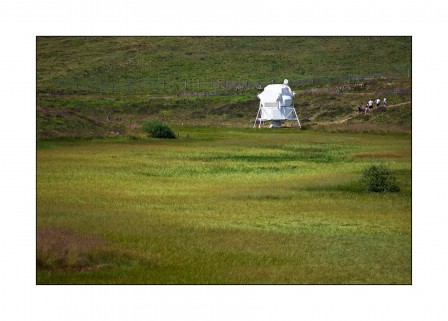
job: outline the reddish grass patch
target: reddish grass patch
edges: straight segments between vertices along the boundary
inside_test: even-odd
[[[99,268],[107,266],[107,264],[102,264],[98,262],[107,249],[107,245],[105,241],[96,236],[86,235],[79,235],[70,230],[61,228],[37,228],[37,267],[43,269],[69,270],[84,271],[95,270]]]

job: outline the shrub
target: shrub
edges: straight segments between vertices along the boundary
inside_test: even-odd
[[[373,165],[365,169],[362,176],[362,180],[367,190],[373,192],[399,192],[400,190],[395,178],[390,170],[386,166],[380,165]]]
[[[146,122],[142,125],[142,129],[153,137],[156,138],[165,138],[172,139],[176,138],[176,136],[172,129],[166,124],[160,121],[156,120]]]

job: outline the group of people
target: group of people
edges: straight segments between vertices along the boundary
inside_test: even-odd
[[[372,110],[374,102],[370,99],[366,104],[364,107],[362,102],[358,107],[358,113],[362,113],[364,111],[365,115],[369,110]],[[377,109],[380,105],[381,101],[378,97],[375,102]],[[383,100],[383,107],[386,107],[387,105],[387,100],[385,97]]]

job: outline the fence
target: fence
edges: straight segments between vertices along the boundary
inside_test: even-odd
[[[177,80],[173,81],[159,80],[92,79],[67,79],[59,80],[48,86],[38,86],[38,92],[44,92],[77,93],[82,94],[97,93],[118,94],[122,95],[135,94],[171,94],[187,96],[201,96],[233,94],[243,92],[249,90],[261,90],[267,85],[273,83],[282,83],[284,79],[274,79],[266,81],[240,80],[205,81],[195,80]],[[346,83],[350,84],[364,81],[373,80],[401,79],[410,78],[410,70],[406,73],[376,74],[368,74],[325,77],[314,77],[302,79],[289,79],[289,84],[293,89],[297,89],[309,87],[316,87],[334,84]]]

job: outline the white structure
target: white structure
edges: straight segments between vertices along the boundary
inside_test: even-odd
[[[260,129],[262,123],[266,121],[273,121],[269,128],[276,127],[281,127],[281,122],[289,120],[298,122],[298,126],[301,127],[294,105],[293,99],[295,94],[288,85],[288,81],[286,78],[283,84],[272,84],[265,87],[263,92],[257,96],[260,100],[259,109],[254,124],[255,128],[258,120]]]

